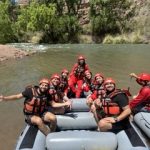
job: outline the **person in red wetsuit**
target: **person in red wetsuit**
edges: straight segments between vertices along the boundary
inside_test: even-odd
[[[68,83],[70,88],[73,93],[75,93],[75,97],[78,98],[80,98],[82,91],[83,80],[85,71],[88,70],[89,70],[89,68],[85,61],[85,58],[83,56],[79,56],[78,58],[78,62],[74,65],[70,74]]]
[[[98,126],[101,132],[102,131],[106,131],[110,130],[116,133],[120,131],[121,130],[128,128],[128,125],[129,117],[131,113],[131,111],[129,107],[129,100],[128,96],[130,96],[129,91],[124,90],[120,89],[116,89],[116,85],[115,81],[111,78],[107,78],[104,82],[105,95],[101,100],[101,106],[105,113],[105,115],[103,119],[102,119],[98,122]]]
[[[131,73],[130,75],[131,77],[135,77],[138,84],[140,84],[142,87],[137,95],[135,96],[134,97],[130,102],[129,104],[131,109],[134,114],[135,114],[142,111],[146,112],[150,112],[150,74],[146,73],[142,73],[138,75],[134,74],[136,73]]]
[[[105,93],[103,85],[104,79],[103,75],[101,73],[97,73],[94,78],[94,83],[92,87],[93,87],[92,91],[93,91],[91,95],[88,97],[87,98],[87,104],[90,108],[91,111],[94,115],[97,122],[98,122],[101,117],[102,116],[98,114],[97,111],[99,111],[100,101],[103,96]]]

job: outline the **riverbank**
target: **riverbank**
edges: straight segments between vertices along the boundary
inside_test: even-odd
[[[7,45],[1,45],[0,43],[0,62],[11,59],[22,59],[23,57],[31,55],[31,53],[23,51],[23,50],[15,48],[15,47]]]

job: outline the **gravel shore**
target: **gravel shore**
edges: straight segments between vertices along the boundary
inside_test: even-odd
[[[13,47],[8,45],[1,45],[0,43],[0,62],[11,59],[20,59],[24,57],[25,56],[29,56],[30,54],[29,53]]]

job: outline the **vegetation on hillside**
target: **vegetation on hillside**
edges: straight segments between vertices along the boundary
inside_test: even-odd
[[[89,0],[89,10],[82,4],[82,0],[39,0],[39,3],[32,1],[29,5],[23,6],[13,5],[7,0],[2,0],[0,3],[0,43],[15,42],[30,42],[41,43],[39,42],[48,43],[71,43],[88,42],[87,39],[93,39],[88,43],[92,42],[99,43],[150,43],[150,20],[149,15],[150,4],[149,0],[133,0],[135,1],[127,0]],[[86,24],[81,23],[81,19],[87,17],[86,20],[90,20],[85,23]],[[81,10],[88,11],[87,16],[82,16],[84,15]],[[86,35],[93,38],[86,38]]]

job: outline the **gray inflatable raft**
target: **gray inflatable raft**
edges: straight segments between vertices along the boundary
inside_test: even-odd
[[[142,112],[139,113],[134,116],[134,120],[135,122],[146,135],[150,138],[150,113]]]
[[[59,130],[90,130],[97,129],[97,124],[94,118],[92,113],[90,112],[75,112],[71,113],[67,113],[64,115],[57,115],[57,125]]]
[[[72,107],[71,112],[88,112],[89,110],[89,108],[86,103],[86,98],[75,98],[71,99],[72,103]]]
[[[46,141],[46,146],[48,150],[116,150],[117,146],[117,138],[115,134],[111,133],[103,133],[91,131],[86,131],[80,130],[82,131],[63,131],[56,133],[52,133],[47,136]]]
[[[24,129],[19,138],[17,143],[16,150],[44,150],[45,148],[46,138],[44,134],[40,132],[36,126],[34,126],[26,125],[25,129]]]
[[[44,149],[51,150],[150,150],[150,146],[146,144],[138,133],[138,132],[139,131],[134,128],[134,124],[131,124],[130,128],[124,131],[124,130],[116,134],[109,132],[98,132],[96,131],[97,125],[94,118],[92,113],[91,112],[87,112],[86,99],[78,99],[76,102],[76,99],[72,99],[73,103],[72,104],[73,112],[67,113],[64,115],[57,115],[57,124],[59,131],[60,132],[51,133],[46,137],[40,132],[36,126],[33,126],[27,125],[20,136],[16,147],[16,150],[46,150]],[[137,124],[141,122],[140,117],[141,119],[141,114],[137,114],[134,119]],[[146,130],[147,131],[149,136],[149,131],[147,128]],[[84,111],[80,109],[82,109],[83,106]],[[147,115],[145,113],[146,117],[147,119]],[[144,124],[143,127],[144,129]]]

